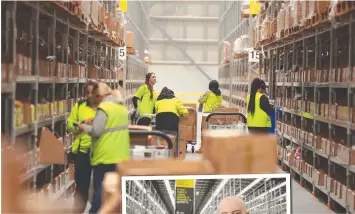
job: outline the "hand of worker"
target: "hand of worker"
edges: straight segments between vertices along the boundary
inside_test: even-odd
[[[78,128],[80,131],[84,131],[84,124],[80,124],[79,123]]]
[[[84,124],[92,125],[92,120],[90,119],[88,119],[84,121]]]

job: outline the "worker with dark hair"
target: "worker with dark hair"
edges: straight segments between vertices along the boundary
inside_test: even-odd
[[[177,116],[182,117],[188,116],[188,111],[185,107],[180,100],[175,97],[174,92],[166,87],[164,87],[161,92],[157,99],[156,106],[155,104],[155,109],[157,114],[165,112],[171,112],[176,114]]]
[[[272,106],[270,105],[269,100],[266,95],[264,95],[266,87],[265,82],[259,78],[255,78],[251,84],[251,89],[250,94],[246,97],[247,111],[247,124],[248,128],[251,133],[261,133],[268,134],[272,125],[270,115],[272,114],[273,110]]]
[[[152,114],[154,113],[154,109],[157,96],[157,94],[154,90],[154,86],[156,82],[156,75],[153,73],[147,73],[145,79],[145,84],[141,85],[135,93],[133,99],[132,99],[134,107],[136,110],[136,112],[138,108],[138,115],[143,116],[147,114]],[[148,125],[150,124],[145,124]]]
[[[215,109],[220,107],[222,102],[222,98],[220,88],[219,90],[219,85],[218,81],[214,80],[212,80],[209,84],[209,91],[204,94],[199,100],[200,105],[201,104],[204,104],[204,107],[203,112],[211,112]]]
[[[95,98],[93,95],[93,89],[97,84],[96,82],[90,81],[84,87],[86,99],[80,101],[75,104],[71,111],[67,121],[67,128],[69,132],[77,132],[75,139],[72,146],[71,153],[69,156],[74,162],[75,166],[74,178],[76,183],[76,189],[74,197],[74,213],[84,213],[88,199],[92,168],[90,162],[90,152],[92,140],[91,136],[79,130],[78,124],[83,123],[89,124],[91,120],[95,118],[97,107],[95,103]]]

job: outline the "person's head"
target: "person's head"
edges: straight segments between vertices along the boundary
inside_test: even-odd
[[[113,91],[112,89],[111,94],[115,99],[120,100],[122,99],[122,95],[120,91],[121,90],[116,89],[114,90]]]
[[[94,87],[93,92],[94,97],[95,95],[95,102],[97,105],[101,103],[103,99],[107,96],[110,96],[112,91],[110,87],[107,84],[100,82]]]
[[[252,82],[251,84],[250,97],[248,105],[248,112],[252,114],[253,115],[255,111],[255,97],[257,92],[262,93],[264,93],[265,89],[265,82],[262,80],[258,78],[255,78]]]
[[[211,82],[210,80],[209,86],[209,90],[213,91],[217,89],[219,89],[219,84],[217,80],[212,80]]]
[[[240,197],[234,196],[230,196],[225,198],[220,202],[218,209],[218,213],[221,214],[245,214],[247,213],[245,203]]]
[[[256,78],[252,81],[251,86],[251,93],[257,93],[255,92],[263,93],[265,89],[265,82],[262,80],[258,78]]]
[[[84,90],[85,96],[88,101],[88,102],[92,103],[93,102],[95,98],[93,96],[93,90],[95,86],[96,84],[97,86],[97,82],[93,81],[89,81],[84,87]]]
[[[174,92],[170,89],[166,87],[164,87],[161,92],[162,93],[168,93],[174,95]]]
[[[151,73],[147,73],[145,78],[145,82],[146,84],[151,86],[153,87],[155,85],[156,81],[156,75],[154,73],[150,72]]]
[[[145,79],[145,83],[148,87],[150,92],[150,99],[153,99],[153,87],[156,82],[156,77],[154,73],[150,72],[151,73],[147,73]]]

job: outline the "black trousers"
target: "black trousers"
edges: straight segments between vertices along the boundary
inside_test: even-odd
[[[93,167],[93,177],[94,193],[91,205],[91,208],[89,212],[91,214],[96,214],[99,210],[101,208],[102,198],[102,189],[103,181],[104,177],[107,172],[112,172],[116,171],[116,164],[100,164],[98,165]]]
[[[74,175],[76,186],[76,190],[74,196],[74,212],[77,213],[83,213],[85,210],[88,200],[89,190],[91,179],[91,175],[92,169],[90,161],[90,151],[87,152],[89,153],[85,153],[79,152],[78,153],[75,158],[75,170]]]
[[[248,130],[250,134],[269,134],[270,130],[271,127],[248,127]]]

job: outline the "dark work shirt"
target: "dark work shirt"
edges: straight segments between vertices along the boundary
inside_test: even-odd
[[[270,105],[269,100],[265,95],[262,95],[260,99],[260,108],[270,116],[271,116],[271,115],[274,110],[274,108]]]

